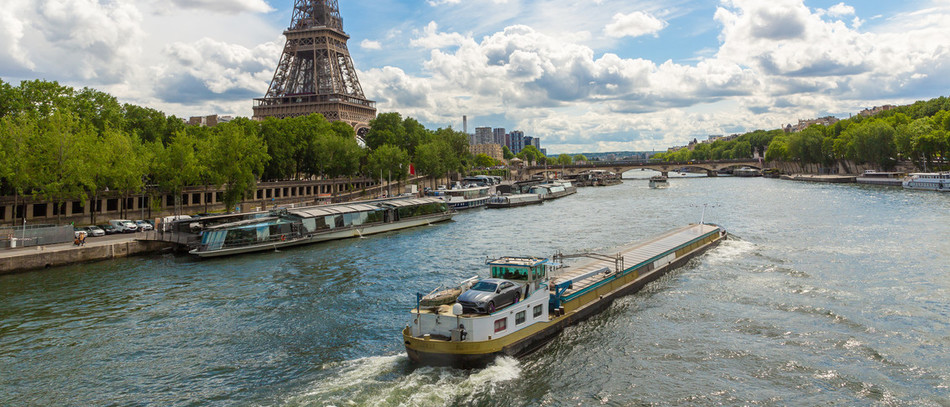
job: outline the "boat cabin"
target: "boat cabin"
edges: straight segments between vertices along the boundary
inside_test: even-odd
[[[547,260],[533,257],[504,257],[488,262],[491,272],[492,278],[499,278],[518,281],[533,281],[547,279]]]

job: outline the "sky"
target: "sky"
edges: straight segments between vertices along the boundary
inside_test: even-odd
[[[775,128],[800,120],[832,115],[844,118],[863,109],[886,104],[904,104],[950,94],[950,0],[887,1],[755,0],[338,0],[349,48],[366,97],[377,102],[377,110],[413,117],[432,129],[449,126],[462,130],[462,115],[468,115],[469,127],[501,127],[539,138],[550,153],[664,150],[696,138]],[[44,79],[79,88],[90,87],[115,95],[121,102],[150,107],[182,117],[213,114],[251,116],[253,98],[265,95],[285,42],[282,32],[289,26],[293,0],[5,0],[0,12],[0,79],[17,85],[21,80]]]

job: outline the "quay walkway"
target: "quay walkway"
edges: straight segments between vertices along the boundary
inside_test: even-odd
[[[114,235],[98,237],[88,237],[84,246],[76,246],[71,242],[10,249],[0,250],[0,275],[9,274],[38,269],[126,257],[141,254],[154,253],[167,248],[173,248],[175,244],[156,240],[146,232],[141,233]]]

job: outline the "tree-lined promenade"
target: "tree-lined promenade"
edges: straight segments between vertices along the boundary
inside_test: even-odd
[[[813,125],[799,132],[787,134],[782,129],[767,131],[759,130],[744,134],[732,140],[697,144],[693,150],[684,148],[673,152],[658,154],[653,158],[669,161],[685,162],[695,160],[717,160],[751,158],[754,151],[763,152],[766,161],[798,162],[805,172],[811,171],[841,163],[871,164],[879,169],[891,169],[900,160],[911,160],[918,169],[933,170],[937,159],[947,157],[950,152],[950,98],[940,97],[927,101],[923,101],[889,110],[867,117],[859,115],[837,122],[832,126]]]
[[[15,201],[26,196],[61,206],[70,200],[87,203],[105,193],[127,197],[146,194],[154,197],[169,194],[179,199],[183,188],[199,186],[224,190],[223,201],[230,208],[252,194],[258,181],[276,181],[358,177],[399,180],[407,178],[411,161],[422,174],[440,177],[469,169],[474,161],[468,149],[467,135],[450,129],[428,130],[412,118],[403,119],[398,113],[381,114],[372,123],[373,129],[365,136],[366,148],[359,146],[352,127],[342,122],[330,123],[320,114],[281,120],[270,118],[261,122],[240,118],[212,127],[186,125],[181,119],[150,108],[120,103],[111,95],[89,88],[79,90],[47,81],[23,81],[17,87],[0,80],[0,194],[14,196]],[[96,223],[96,211],[91,211],[89,223]]]

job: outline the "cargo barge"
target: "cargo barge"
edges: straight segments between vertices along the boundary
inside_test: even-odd
[[[417,306],[411,310],[411,319],[403,331],[404,344],[409,357],[413,363],[468,368],[484,366],[500,355],[523,356],[537,349],[568,326],[584,320],[609,306],[614,299],[637,291],[650,282],[721,242],[727,233],[721,226],[709,224],[694,224],[671,231],[647,241],[623,247],[614,255],[587,253],[576,255],[557,254],[552,258],[520,257],[505,257],[488,261],[492,278],[472,284],[470,280],[459,287],[427,295],[417,294]],[[589,260],[578,265],[563,266],[563,259],[585,257]]]

